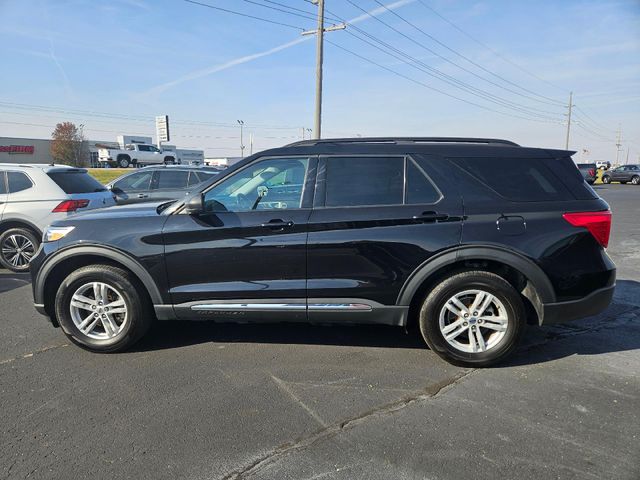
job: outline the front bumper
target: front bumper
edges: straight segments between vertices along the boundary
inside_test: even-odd
[[[543,319],[541,324],[545,325],[565,322],[598,314],[607,308],[611,304],[615,289],[615,284],[596,290],[585,297],[580,299],[571,301],[543,304]]]

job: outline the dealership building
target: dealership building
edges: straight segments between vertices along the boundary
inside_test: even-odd
[[[55,162],[50,151],[52,140],[48,139],[21,138],[11,137],[0,137],[0,163],[41,163],[50,164]],[[98,149],[103,148],[122,148],[125,144],[138,143],[153,144],[152,137],[120,135],[116,141],[85,140],[91,166],[98,167]],[[204,150],[180,149],[172,145],[162,145],[162,150],[175,152],[178,161],[183,164],[204,163]]]

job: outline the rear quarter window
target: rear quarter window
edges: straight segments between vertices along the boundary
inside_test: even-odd
[[[32,188],[33,184],[27,175],[21,172],[13,172],[9,171],[7,174],[7,181],[8,185],[9,193],[15,193]]]
[[[87,173],[82,171],[74,171],[66,172],[49,172],[48,175],[66,194],[76,194],[97,192],[106,191],[106,188],[95,179]]]
[[[570,200],[574,198],[569,190],[543,158],[497,158],[453,158],[449,160],[475,179],[506,199],[517,202]],[[572,165],[574,173],[580,176],[580,182],[584,182],[576,167]]]

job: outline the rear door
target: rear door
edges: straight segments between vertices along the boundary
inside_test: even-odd
[[[411,273],[422,263],[440,250],[457,245],[460,241],[462,221],[462,202],[454,186],[436,169],[437,163],[432,156],[390,156],[328,156],[320,158],[318,181],[314,207],[309,222],[308,261],[308,312],[310,321],[351,321],[356,310],[395,305],[401,289]],[[398,322],[397,318],[373,315],[381,323]],[[346,315],[335,315],[342,310]]]

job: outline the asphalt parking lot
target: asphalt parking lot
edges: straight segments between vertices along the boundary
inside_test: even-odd
[[[0,271],[0,385],[1,399],[0,478],[44,478],[221,479],[225,478],[318,479],[600,478],[640,479],[640,228],[640,188],[629,185],[595,186],[615,212],[609,253],[618,265],[618,286],[614,304],[599,316],[564,325],[528,330],[525,344],[507,365],[487,370],[460,369],[444,363],[418,339],[392,328],[354,327],[268,326],[162,323],[133,352],[98,356],[77,348],[33,310],[29,277]]]

